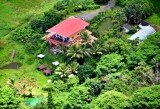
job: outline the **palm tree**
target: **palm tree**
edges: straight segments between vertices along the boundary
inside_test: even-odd
[[[89,38],[88,33],[87,32],[83,32],[82,34],[81,32],[81,36],[82,40],[81,43],[84,44],[86,44],[88,42]]]
[[[97,55],[101,55],[106,52],[107,52],[107,49],[106,49],[99,44],[96,44],[95,43],[91,44],[91,46],[92,54],[96,56]]]
[[[63,63],[61,64],[56,68],[55,73],[59,75],[60,75],[61,78],[69,77],[67,76],[71,74],[71,71],[65,63]]]
[[[81,45],[78,47],[77,47],[74,45],[73,45],[67,50],[67,54],[66,55],[72,59],[70,60],[75,59],[77,59],[77,61],[79,64],[83,64],[84,61],[86,57],[90,57],[92,53],[91,49],[86,47],[87,46]]]
[[[74,62],[68,65],[68,70],[69,68],[72,74],[77,74],[78,72],[79,64],[76,62]]]
[[[83,53],[82,55],[79,51],[80,48],[81,50],[80,46],[78,47],[75,46],[77,45],[73,45],[67,50],[67,54],[66,55],[72,59],[77,58],[83,58]]]

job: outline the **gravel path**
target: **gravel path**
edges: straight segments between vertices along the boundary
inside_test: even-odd
[[[115,6],[115,0],[110,0],[107,5],[106,5],[99,9],[88,12],[84,12],[76,16],[76,17],[81,18],[85,20],[90,20],[94,18],[94,17],[98,15],[98,13],[106,11],[110,9],[110,8]]]

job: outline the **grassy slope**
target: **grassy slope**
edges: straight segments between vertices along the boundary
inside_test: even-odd
[[[35,57],[37,56],[32,55],[28,55],[24,49],[24,46],[12,41],[7,40],[4,36],[17,27],[29,21],[30,18],[42,13],[52,8],[56,1],[54,0],[7,0],[0,0],[0,67],[7,64],[12,62],[9,59],[11,53],[13,49],[16,50],[15,58],[14,61],[22,63],[22,67],[20,69],[16,70],[0,70],[0,86],[7,86],[9,78],[12,78],[16,80],[15,86],[17,86],[19,90],[22,88],[22,85],[26,84],[27,88],[33,88],[32,90],[34,95],[40,95],[42,92],[41,88],[47,85],[47,80],[51,77],[48,77],[44,76],[42,72],[37,71],[36,68],[39,64],[40,60]],[[51,68],[52,65],[50,61],[47,65],[48,60],[52,61],[56,61],[55,60],[54,56],[51,60],[51,58],[47,58],[43,61],[45,62],[48,68]],[[46,92],[42,94],[46,95]],[[49,51],[46,51],[46,55],[47,53]]]
[[[42,72],[37,71],[36,68],[39,63],[39,60],[35,57],[37,56],[29,55],[25,52],[23,48],[24,46],[18,44],[14,42],[9,41],[4,38],[0,40],[4,43],[2,45],[2,49],[0,49],[0,66],[4,65],[5,64],[10,63],[9,57],[11,53],[11,52],[14,48],[16,50],[15,61],[17,62],[21,62],[23,65],[20,69],[16,70],[0,70],[0,85],[3,86],[7,84],[9,78],[13,78],[16,79],[16,83],[15,85],[20,89],[25,83],[30,89],[32,86],[33,90],[33,94],[35,95],[39,95],[43,92],[44,95],[45,93],[40,89],[44,86],[47,85],[47,80],[51,77],[47,77],[42,74]],[[23,2],[20,0],[11,0],[7,2],[4,2],[4,0],[0,0],[1,4],[0,5],[0,9],[4,9],[2,10],[0,10],[0,13],[3,13],[0,16],[0,37],[1,37],[11,31],[10,28],[12,28],[12,29],[23,23],[27,22],[32,15],[41,13],[50,8],[51,8],[54,3],[52,4],[48,4],[50,3],[53,1],[49,0],[34,0],[34,2],[32,3],[33,0],[24,0]],[[62,62],[63,61],[59,58],[53,56],[49,56],[49,54],[48,54],[46,58],[43,61],[48,68],[51,68],[51,62],[56,61],[58,58],[58,61]],[[48,2],[46,1],[50,2],[44,6],[42,2]],[[46,54],[49,53],[46,51],[45,55]],[[20,8],[15,8],[15,7],[19,7]],[[6,25],[10,24],[9,25],[9,26]]]
[[[159,0],[151,0],[149,1],[153,4],[154,10],[152,11],[155,11],[156,10],[156,12],[153,12],[155,13],[147,19],[147,21],[158,26],[160,26],[160,12],[158,11],[157,10],[159,10],[160,8],[160,4],[159,6],[160,2]]]
[[[21,25],[29,20],[31,17],[46,11],[52,7],[55,2],[55,0],[0,0],[0,37],[4,36],[5,35],[18,26]]]
[[[159,26],[160,26],[160,16],[156,15],[158,14],[154,14],[147,19],[148,21],[153,23]]]

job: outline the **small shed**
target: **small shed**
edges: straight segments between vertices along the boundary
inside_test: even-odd
[[[36,56],[39,57],[37,58],[43,59],[45,56],[46,55],[40,54]]]
[[[148,24],[150,23],[148,23],[144,21],[140,23],[139,26],[140,28],[144,28],[151,25]]]
[[[38,66],[37,69],[38,70],[45,70],[46,68],[47,67],[42,64]]]
[[[122,27],[124,28],[124,32],[128,33],[131,29],[131,25],[127,24],[126,24]]]
[[[146,39],[148,35],[154,34],[156,31],[153,27],[149,26],[145,27],[147,28],[143,28],[141,29],[130,37],[130,38],[127,39],[131,40],[135,40],[136,38],[140,38],[138,39],[142,40]]]
[[[55,66],[59,65],[59,63],[60,62],[56,61],[51,63]]]
[[[48,69],[43,71],[46,76],[47,76],[52,74],[52,70]]]

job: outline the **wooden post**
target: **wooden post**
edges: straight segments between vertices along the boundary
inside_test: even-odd
[[[13,50],[11,56],[10,55],[10,59],[13,63],[13,59],[15,54],[15,50]]]

